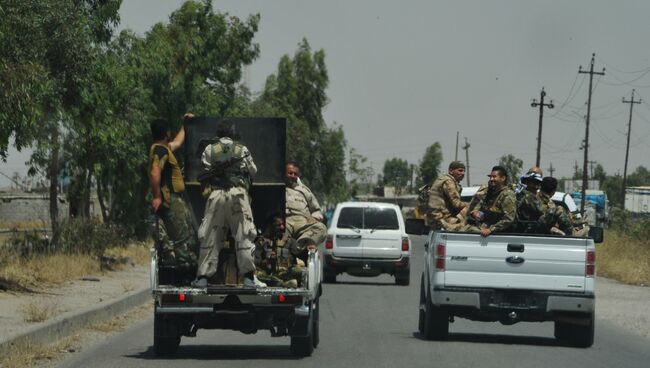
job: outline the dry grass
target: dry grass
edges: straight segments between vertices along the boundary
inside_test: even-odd
[[[66,352],[79,343],[80,337],[78,334],[49,345],[26,343],[18,344],[12,347],[5,355],[0,357],[0,367],[5,368],[17,368],[32,367],[39,361],[56,359],[61,352]]]
[[[598,275],[614,279],[624,283],[635,285],[650,285],[650,241],[642,241],[634,239],[628,236],[621,235],[615,231],[611,230],[604,233],[606,234],[604,243],[597,246],[597,271]]]
[[[135,288],[131,282],[124,281],[120,283],[125,293],[127,293],[133,291]]]
[[[0,263],[0,284],[10,290],[20,291],[51,285],[56,285],[85,276],[102,273],[100,261],[91,255],[78,254],[74,255],[66,254],[38,255],[28,260],[20,257],[4,257]],[[116,269],[133,264],[141,265],[149,262],[149,246],[144,243],[135,243],[125,248],[115,248],[106,250],[106,254],[117,259],[128,260],[124,264],[118,265]]]
[[[0,228],[7,229],[17,229],[26,230],[46,228],[50,228],[49,222],[41,220],[23,221],[17,222],[13,222],[2,220],[0,220]]]
[[[38,299],[21,306],[21,313],[23,314],[23,318],[25,322],[35,323],[44,321],[58,314],[59,306],[57,302],[50,299]]]

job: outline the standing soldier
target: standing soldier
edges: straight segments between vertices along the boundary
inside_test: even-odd
[[[472,208],[470,208],[469,218],[475,222],[476,226],[469,226],[466,230],[480,232],[484,238],[495,232],[506,232],[512,230],[515,222],[516,212],[516,200],[514,191],[507,185],[508,175],[506,169],[501,166],[494,166],[489,176],[488,189],[485,197]]]
[[[295,256],[301,259],[306,263],[308,251],[316,249],[317,245],[323,242],[326,237],[327,227],[320,221],[323,221],[323,216],[318,201],[309,188],[299,181],[300,173],[299,165],[295,162],[289,162],[286,166],[286,228],[290,237],[296,240],[296,248],[293,252]]]
[[[461,201],[460,194],[462,189],[460,183],[464,177],[465,173],[465,165],[459,161],[452,161],[448,168],[448,173],[436,179],[431,186],[429,192],[428,209],[426,217],[428,227],[437,229],[441,228],[447,230],[459,230],[464,224],[457,216],[463,209],[467,207],[467,203]]]
[[[190,212],[188,207],[183,199],[183,193],[185,189],[183,178],[178,162],[173,152],[177,150],[184,142],[185,134],[184,126],[182,126],[175,138],[171,140],[171,133],[167,121],[159,118],[151,122],[150,126],[154,142],[149,151],[149,167],[151,188],[153,196],[151,206],[163,225],[158,230],[157,238],[163,240],[160,257],[162,266],[175,266],[181,278],[191,278],[191,273],[196,266],[196,257],[197,239]],[[184,118],[191,118],[192,114],[187,114]]]
[[[236,252],[238,271],[240,275],[244,275],[244,287],[266,287],[264,283],[260,282],[255,275],[254,253],[255,247],[253,242],[256,237],[256,230],[253,219],[248,193],[252,176],[257,172],[257,168],[247,147],[233,140],[234,134],[232,123],[224,121],[217,128],[217,142],[206,147],[202,155],[202,162],[204,166],[204,172],[200,177],[200,181],[206,185],[209,194],[202,222],[199,228],[198,236],[201,243],[197,278],[192,285],[196,287],[207,287],[208,279],[216,273],[218,266],[219,254],[224,245],[229,231],[234,239]]]

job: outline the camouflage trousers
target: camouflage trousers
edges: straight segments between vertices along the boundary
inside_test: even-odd
[[[265,283],[269,286],[278,286],[290,288],[296,288],[302,285],[302,279],[303,267],[300,265],[293,265],[289,267],[280,267],[273,273],[267,271],[261,268],[258,268],[256,273],[259,280]]]
[[[437,215],[431,214],[426,217],[427,225],[432,229],[443,229],[449,231],[461,231],[466,225],[465,221],[461,220],[460,216],[454,216],[450,215],[445,217]]]
[[[304,250],[309,245],[315,245],[317,246],[324,241],[327,235],[327,228],[322,222],[309,223],[306,217],[298,215],[294,215],[292,216],[287,216],[286,221],[286,229],[290,238],[295,239],[298,243],[298,247],[300,251]]]
[[[239,186],[227,189],[216,189],[212,191],[207,201],[204,216],[198,231],[198,235],[200,242],[199,267],[196,276],[210,277],[216,273],[219,262],[219,253],[223,249],[229,231],[235,242],[236,255],[238,272],[242,275],[255,271],[254,256],[255,246],[253,242],[257,234],[249,201],[247,190]]]
[[[551,207],[546,212],[541,215],[535,225],[530,227],[529,226],[530,232],[541,234],[551,234],[551,233],[570,236],[573,235],[573,227],[567,213],[560,207]]]
[[[196,268],[196,254],[198,246],[198,241],[196,237],[196,233],[189,208],[180,195],[172,194],[169,208],[162,207],[158,210],[157,214],[159,221],[157,238],[161,244],[161,253],[159,256],[161,260],[161,264],[167,266],[175,266],[182,270],[188,271]]]

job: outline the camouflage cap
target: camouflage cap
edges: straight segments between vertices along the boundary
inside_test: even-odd
[[[449,170],[460,169],[465,169],[465,165],[463,162],[459,161],[455,160],[457,161],[452,161],[449,165]]]

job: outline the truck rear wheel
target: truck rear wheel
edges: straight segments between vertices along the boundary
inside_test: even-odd
[[[314,348],[314,343],[313,334],[311,331],[308,336],[292,336],[290,346],[291,353],[295,356],[300,357],[307,357],[312,355]]]
[[[406,268],[406,269],[400,272],[395,272],[395,281],[396,285],[407,286],[410,284],[410,268]]]
[[[336,283],[336,279],[337,275],[335,270],[330,269],[326,267],[325,267],[323,271],[323,281],[326,283]]]
[[[181,338],[178,332],[177,326],[174,320],[166,316],[156,314],[154,321],[154,337],[153,348],[156,356],[171,356],[175,355],[179,347]]]
[[[424,323],[424,337],[428,340],[443,340],[447,338],[449,330],[449,313],[443,308],[434,306],[431,301],[430,293],[427,293]]]
[[[555,337],[560,340],[565,340],[572,346],[586,348],[592,346],[594,341],[595,323],[594,314],[592,313],[588,315],[588,320],[587,324],[574,324],[555,321]]]
[[[419,306],[418,331],[422,337],[424,333],[425,323],[425,304],[426,300],[424,282],[424,274],[422,274],[421,278],[420,291]]]
[[[320,307],[319,303],[319,299],[316,299],[314,303],[315,309],[314,307],[313,314],[313,328],[312,332],[313,338],[313,348],[317,348],[319,344],[319,311]]]

